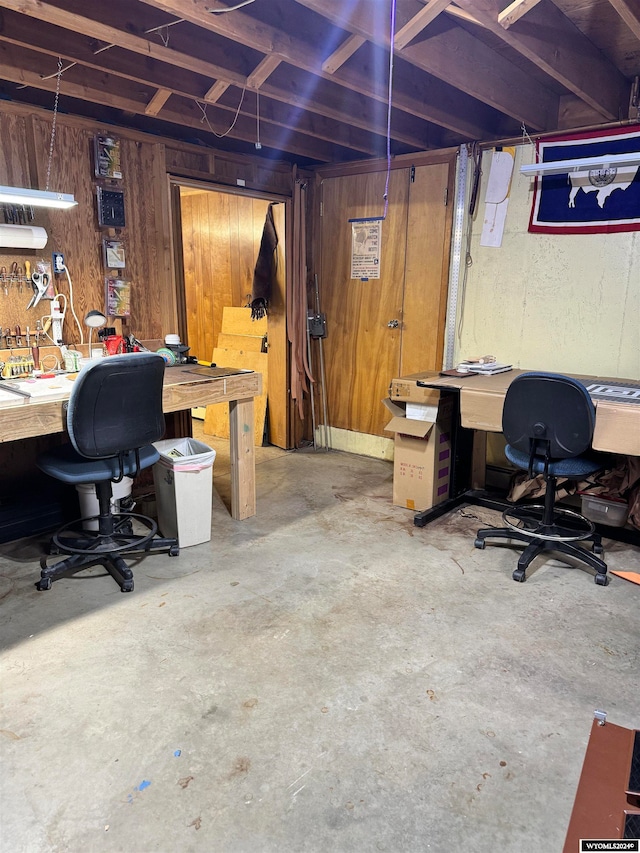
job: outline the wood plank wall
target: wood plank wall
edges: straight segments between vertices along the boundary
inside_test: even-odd
[[[188,340],[191,351],[203,360],[210,360],[221,329],[223,307],[245,307],[250,300],[254,270],[269,201],[227,193],[182,188],[181,193],[182,223]]]
[[[126,244],[126,274],[132,281],[132,313],[128,327],[140,339],[158,339],[178,328],[178,312],[171,249],[171,229],[168,175],[205,180],[215,185],[234,186],[240,179],[248,189],[291,196],[292,174],[290,165],[208,149],[60,113],[58,117],[50,189],[73,193],[80,204],[71,211],[39,211],[33,224],[45,227],[50,237],[43,251],[2,249],[2,254],[21,262],[41,257],[50,261],[52,250],[63,251],[73,282],[75,310],[81,322],[88,309],[104,308],[105,272],[102,261],[102,240],[108,234],[98,226],[96,212],[96,183],[93,160],[93,139],[97,133],[116,135],[121,141],[127,226],[118,234]],[[0,184],[45,188],[52,119],[51,112],[22,104],[0,103]],[[0,464],[3,468],[2,487],[33,469],[36,453],[49,442],[60,440],[53,437],[0,444]],[[45,313],[41,305],[28,311],[29,287],[4,303],[4,289],[0,288],[0,322],[5,326],[35,327],[35,319]],[[79,330],[68,312],[63,332],[69,343],[79,341]],[[59,277],[59,291],[68,293],[67,277]]]

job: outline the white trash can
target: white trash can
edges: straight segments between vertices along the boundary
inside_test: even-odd
[[[99,515],[99,503],[94,484],[77,484],[76,488],[79,500],[81,518],[85,518]],[[119,483],[112,482],[112,488],[111,511],[117,514],[120,510],[120,500],[127,498],[131,495],[133,479],[125,476]],[[83,528],[87,530],[98,531],[98,519],[91,521],[87,521],[83,523]]]
[[[207,445],[193,438],[177,438],[155,442],[154,447],[160,452],[160,459],[153,467],[159,528],[164,537],[176,537],[181,548],[210,541],[211,537],[212,490],[213,481],[212,470],[216,451]]]

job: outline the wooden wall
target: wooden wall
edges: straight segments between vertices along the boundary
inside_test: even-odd
[[[73,193],[79,203],[75,209],[64,211],[37,211],[34,224],[47,228],[49,240],[43,252],[8,252],[18,260],[41,256],[49,260],[52,251],[62,251],[73,281],[76,312],[80,319],[92,308],[105,308],[105,271],[102,260],[102,241],[107,235],[116,236],[125,243],[127,267],[124,273],[132,282],[130,330],[141,339],[162,338],[167,332],[176,330],[178,317],[171,251],[171,231],[168,174],[203,179],[218,185],[234,185],[241,179],[248,188],[291,195],[291,168],[286,164],[260,162],[257,158],[201,150],[194,146],[148,136],[137,131],[111,127],[66,115],[59,115],[49,189]],[[52,118],[50,113],[21,105],[3,103],[0,108],[0,184],[45,187]],[[125,193],[126,227],[111,233],[98,226],[96,211],[96,187],[99,182],[94,175],[93,140],[97,133],[110,133],[121,139],[123,178],[119,183]],[[35,326],[25,308],[30,298],[25,292],[24,307],[18,301],[1,321],[5,325]],[[79,330],[68,316],[63,330],[68,343],[79,341]],[[61,276],[58,281],[60,292],[69,293],[66,277]]]
[[[187,318],[188,342],[192,352],[205,361],[210,359],[221,329],[223,307],[245,307],[250,300],[254,270],[269,201],[226,193],[181,188],[182,227]]]
[[[141,339],[162,339],[166,333],[178,330],[179,314],[171,244],[170,175],[207,181],[214,186],[235,186],[240,179],[248,189],[291,196],[292,174],[290,165],[217,151],[144,134],[136,130],[110,126],[61,113],[58,117],[50,189],[74,193],[79,206],[68,211],[39,211],[33,224],[46,227],[50,238],[43,251],[0,249],[6,261],[42,258],[51,261],[51,251],[62,251],[72,279],[75,310],[81,322],[88,309],[105,308],[105,272],[102,261],[102,240],[108,233],[98,226],[96,210],[96,183],[93,159],[93,140],[97,133],[116,135],[121,141],[126,214],[126,227],[116,235],[126,243],[126,276],[132,280],[131,316],[127,329]],[[0,103],[0,184],[45,188],[52,113],[30,106],[4,102]],[[10,436],[0,436],[0,463],[3,467],[3,486],[33,467],[36,453],[55,438],[10,442]],[[0,321],[3,327],[35,327],[35,319],[46,313],[47,305],[27,310],[31,290],[27,286],[21,294],[15,287],[9,300],[0,286]],[[80,333],[69,312],[65,321],[64,334],[67,344],[79,341]],[[60,292],[69,294],[66,276],[57,278]]]
[[[323,344],[326,378],[327,412],[334,447],[376,454],[382,445],[357,436],[390,438],[384,427],[390,418],[381,401],[388,395],[389,382],[396,376],[442,368],[444,344],[456,153],[455,149],[394,158],[388,184],[389,206],[381,226],[380,277],[363,280],[351,277],[352,219],[383,218],[387,163],[376,161],[318,168],[314,217],[315,255],[319,276],[321,309],[327,316],[327,336]],[[316,401],[316,413],[321,413],[320,401]],[[318,423],[323,423],[323,413],[318,415]]]

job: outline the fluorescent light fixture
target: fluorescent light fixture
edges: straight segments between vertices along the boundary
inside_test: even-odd
[[[607,154],[593,157],[535,163],[526,165],[521,165],[520,170],[521,174],[532,176],[541,176],[582,172],[594,170],[603,170],[626,167],[640,166],[640,152],[631,152],[618,154]]]
[[[55,192],[16,187],[0,186],[0,203],[49,208],[66,209],[73,207],[77,205],[73,195]]]

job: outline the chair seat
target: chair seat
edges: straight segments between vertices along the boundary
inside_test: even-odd
[[[37,465],[45,473],[63,482],[76,485],[94,483],[116,479],[120,476],[121,471],[118,457],[113,457],[97,459],[90,459],[79,454],[69,443],[42,454],[37,458]],[[160,458],[159,453],[153,445],[147,445],[139,448],[139,456],[140,462],[137,466],[135,452],[130,451],[125,454],[122,473],[126,476],[134,476],[140,470],[154,464]]]
[[[602,463],[586,456],[577,456],[571,458],[549,461],[548,472],[551,476],[578,479],[593,473],[602,467]],[[505,456],[515,465],[523,470],[529,470],[529,456],[510,445],[505,446]],[[544,459],[534,458],[532,471],[537,474],[543,474],[545,469]]]

